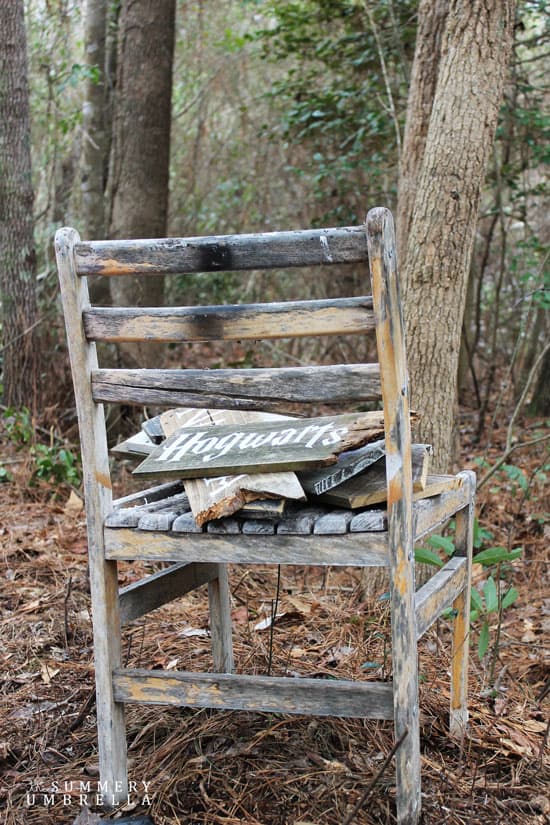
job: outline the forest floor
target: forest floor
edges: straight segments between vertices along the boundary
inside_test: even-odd
[[[84,513],[81,500],[67,486],[30,485],[33,465],[26,449],[17,449],[3,427],[0,436],[4,464],[13,479],[0,485],[0,664],[0,805],[6,825],[95,822],[98,818],[82,812],[87,803],[93,813],[98,780],[94,688]],[[423,822],[427,824],[510,823],[541,825],[550,818],[548,742],[548,657],[543,644],[550,625],[550,607],[544,491],[547,442],[514,452],[508,467],[496,473],[479,493],[478,513],[482,546],[524,547],[521,556],[501,572],[520,593],[515,603],[499,616],[491,614],[488,652],[481,661],[476,653],[481,620],[474,624],[470,674],[470,726],[463,742],[452,741],[447,734],[449,695],[449,625],[441,620],[423,638],[420,654]],[[129,706],[127,714],[131,791],[129,803],[111,817],[149,813],[155,825],[211,823],[265,825],[332,825],[394,822],[393,764],[380,773],[367,799],[362,801],[365,789],[374,781],[393,745],[392,724],[372,721]],[[235,652],[240,672],[266,673],[271,658],[272,674],[384,679],[391,673],[388,608],[383,592],[366,598],[358,570],[331,568],[324,575],[310,568],[283,568],[277,621],[272,633],[267,627],[275,598],[277,570],[266,566],[253,572],[236,566],[231,571]],[[125,635],[125,659],[134,666],[209,670],[207,601],[202,589],[130,625]],[[503,454],[506,435],[504,427],[491,432],[491,445],[473,447],[466,465],[479,470],[474,459],[484,453],[490,465]],[[525,420],[516,427],[519,440],[531,440],[543,423]],[[122,584],[129,584],[150,568],[136,564],[122,568]],[[479,591],[489,571],[475,564],[474,579]],[[468,417],[465,413],[463,432],[468,437]]]

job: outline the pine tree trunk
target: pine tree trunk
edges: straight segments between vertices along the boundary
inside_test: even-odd
[[[0,155],[0,298],[2,305],[3,389],[4,403],[8,406],[36,408],[37,404],[38,349],[34,326],[37,320],[36,281],[36,258],[33,236],[33,192],[31,176],[29,93],[28,85],[26,40],[23,0],[0,0]]]
[[[106,159],[107,145],[105,115],[106,98],[105,75],[105,51],[107,0],[88,0],[86,5],[85,34],[86,63],[90,74],[86,82],[85,99],[82,110],[83,120],[83,139],[81,173],[81,184],[84,231],[84,238],[91,240],[105,238],[105,218],[104,197],[106,170],[107,166]]]
[[[168,200],[172,72],[175,24],[175,0],[123,0],[120,14],[118,32],[117,77],[110,176],[111,210],[108,235],[112,238],[152,238],[166,236]],[[163,281],[161,277],[117,278],[111,287],[118,303],[151,306],[161,304],[163,295]]]
[[[412,408],[420,411],[421,419],[416,438],[434,445],[434,469],[444,471],[449,465],[453,434],[457,374],[463,313],[482,185],[493,142],[513,36],[514,0],[450,0],[440,62],[440,69],[408,239],[404,270],[405,316],[410,369]]]
[[[438,76],[442,41],[450,0],[420,0],[418,11],[418,21],[415,48],[407,105],[407,114],[401,159],[399,169],[397,219],[397,247],[402,269],[405,262],[406,246],[423,158]]]

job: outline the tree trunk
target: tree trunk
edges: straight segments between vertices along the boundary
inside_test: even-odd
[[[85,96],[83,107],[83,144],[81,174],[81,185],[84,228],[84,236],[89,240],[103,239],[105,235],[105,220],[104,197],[106,169],[106,149],[107,145],[105,117],[106,92],[105,85],[105,48],[107,0],[86,0],[85,35],[86,62],[89,73],[86,83]]]
[[[449,7],[449,0],[420,0],[418,11],[418,21],[414,56],[407,105],[407,114],[401,159],[399,169],[397,219],[397,248],[402,268],[404,268],[407,240],[412,218],[413,209],[432,109],[438,76],[442,39]]]
[[[33,236],[33,192],[31,174],[29,93],[28,84],[26,39],[23,1],[0,0],[0,142],[0,298],[2,305],[3,389],[4,403],[8,406],[36,408],[36,386],[39,348],[36,344],[35,326],[37,319],[36,283],[36,258]]]
[[[513,35],[514,0],[450,0],[440,60],[440,69],[408,239],[404,270],[405,316],[410,367],[412,408],[420,411],[421,419],[416,438],[434,445],[435,470],[444,471],[449,465],[453,435],[458,361],[463,313],[482,185],[493,142]]]
[[[112,238],[150,238],[166,236],[169,172],[172,74],[175,23],[175,0],[123,0],[119,19],[118,38],[117,79],[115,98],[114,127],[110,176],[111,208],[108,235]],[[118,303],[152,306],[162,303],[163,281],[161,277],[117,278],[111,286]]]

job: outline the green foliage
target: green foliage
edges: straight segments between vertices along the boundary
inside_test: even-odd
[[[493,620],[497,620],[497,631],[493,651],[495,655],[498,650],[502,612],[513,604],[520,595],[514,586],[506,587],[506,580],[511,571],[509,564],[521,556],[524,548],[518,547],[509,551],[501,546],[485,546],[487,542],[492,542],[493,533],[485,528],[475,518],[473,541],[474,548],[479,551],[473,556],[473,563],[482,565],[484,569],[489,569],[489,575],[480,585],[481,591],[472,586],[471,591],[471,601],[470,622],[475,623],[480,622],[478,641],[478,655],[481,661],[487,653],[490,641],[490,627]],[[415,561],[430,564],[437,567],[442,567],[444,563],[443,556],[451,557],[456,547],[449,536],[431,535],[427,542],[430,547],[417,548],[415,552]]]
[[[60,484],[68,484],[74,486],[79,486],[81,482],[80,458],[65,445],[56,444],[52,431],[49,445],[36,440],[36,431],[32,417],[27,407],[20,409],[8,408],[3,414],[5,431],[8,438],[17,449],[26,449],[31,460],[32,469],[30,483],[35,484],[39,479],[53,485]],[[0,481],[12,481],[12,476],[0,464]]]
[[[35,465],[33,480],[40,479],[52,484],[64,483],[74,486],[80,486],[81,478],[78,460],[74,453],[64,447],[60,448],[38,443],[30,449]]]
[[[388,92],[402,121],[406,99],[408,66],[414,47],[414,11],[417,3],[411,0],[397,4],[373,3],[370,19],[363,4],[352,0],[286,0],[274,0],[266,4],[271,25],[258,33],[256,39],[261,43],[263,59],[285,66],[286,72],[273,82],[268,96],[280,113],[279,124],[267,126],[264,135],[304,145],[308,152],[294,172],[311,175],[316,197],[328,213],[320,212],[318,219],[356,222],[363,219],[364,190],[367,183],[373,199],[381,192],[388,201],[388,187],[393,190],[396,184],[396,128],[389,103]],[[383,75],[381,61],[382,54],[391,79],[389,91]]]

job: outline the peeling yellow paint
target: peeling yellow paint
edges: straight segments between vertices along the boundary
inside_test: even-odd
[[[98,484],[107,489],[112,489],[111,481],[108,475],[100,472],[101,471],[96,471],[95,476],[96,480]]]

